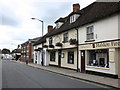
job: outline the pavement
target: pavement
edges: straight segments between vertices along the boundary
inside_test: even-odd
[[[77,72],[73,70],[66,69],[52,66],[42,66],[38,64],[30,63],[26,65],[31,66],[33,66],[31,67],[37,68],[48,71],[52,72],[66,76],[73,77],[71,78],[76,78],[82,80],[89,81],[90,82],[99,84],[104,85],[115,88],[119,88],[120,90],[120,79],[116,79],[102,76],[95,75],[84,73]],[[24,64],[25,64],[25,62],[17,61],[14,62],[18,62]]]

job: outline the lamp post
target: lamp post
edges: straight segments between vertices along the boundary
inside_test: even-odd
[[[42,20],[35,18],[30,18],[33,20],[37,20],[41,22],[42,22],[42,35],[43,37],[43,33],[44,23]]]
[[[30,18],[33,20],[37,20],[41,22],[42,24],[42,38],[43,36],[44,23],[42,20],[35,18]],[[43,66],[43,49],[42,52],[42,63],[41,63]],[[43,48],[43,44],[42,42],[42,46]]]

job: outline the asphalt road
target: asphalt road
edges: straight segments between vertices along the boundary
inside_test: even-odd
[[[7,60],[3,60],[2,63],[2,88],[104,88],[100,86],[95,84],[89,83],[91,82],[86,82],[71,78],[50,72],[28,66],[29,65],[22,64]]]

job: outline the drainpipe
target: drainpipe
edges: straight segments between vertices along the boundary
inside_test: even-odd
[[[79,41],[78,32],[78,28],[75,28],[76,31],[77,29],[77,72],[80,72],[79,63]]]

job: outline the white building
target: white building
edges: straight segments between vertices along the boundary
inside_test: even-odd
[[[45,46],[46,40],[46,35],[45,35],[39,39],[33,46],[34,46],[34,63],[41,65],[47,66],[48,64],[49,66],[49,61],[48,52],[47,48],[49,48]]]
[[[81,21],[80,27],[78,27],[79,33],[79,67],[81,71],[85,72],[89,71],[96,72],[113,75],[116,76],[118,75],[120,77],[120,39],[120,31],[119,27],[120,23],[120,9],[118,8],[120,4],[120,3],[116,2],[106,3],[96,2],[85,8],[84,11],[86,11],[85,15],[81,16],[81,20],[82,19],[86,21]],[[87,10],[88,9],[90,10]]]

